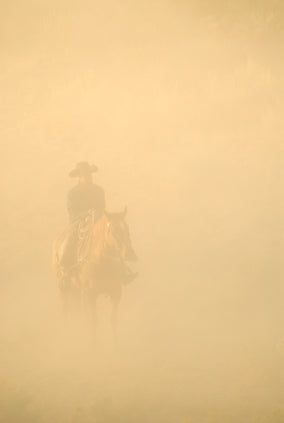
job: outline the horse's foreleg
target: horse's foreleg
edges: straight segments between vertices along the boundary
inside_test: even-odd
[[[98,322],[97,307],[97,299],[95,296],[92,300],[91,321],[93,337],[94,342],[98,341],[97,340],[97,326]]]
[[[118,309],[119,301],[115,299],[114,301],[112,298],[111,316],[111,325],[113,337],[115,347],[116,345],[117,347],[117,332],[118,314]]]
[[[70,314],[70,293],[68,289],[63,283],[61,279],[58,280],[59,290],[59,297],[61,304],[61,308],[63,316],[66,317],[66,315]]]
[[[95,343],[97,340],[97,325],[98,321],[97,312],[97,297],[90,293],[88,308],[88,318],[90,326],[91,331],[92,333],[92,337]]]
[[[94,340],[96,340],[97,324],[97,297],[93,295],[93,293],[89,290],[85,290],[82,295],[83,298],[82,298],[84,306],[85,314],[87,321],[87,323],[91,330],[93,335]]]

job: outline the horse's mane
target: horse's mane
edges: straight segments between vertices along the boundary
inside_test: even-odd
[[[107,235],[107,225],[110,220],[120,219],[124,217],[123,213],[109,213],[105,214],[94,224],[91,236],[88,245],[86,245],[86,251],[88,255],[88,259],[93,262],[97,263],[101,260],[106,258],[110,256],[113,258],[113,245],[111,245],[109,237]]]
[[[98,221],[94,223],[93,227],[92,227],[89,239],[84,248],[83,255],[86,259],[91,261],[97,263],[105,256],[106,250],[106,225],[108,221],[107,217],[104,214]]]

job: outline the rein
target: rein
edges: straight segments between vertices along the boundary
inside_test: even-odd
[[[95,211],[91,210],[86,217],[81,220],[78,226],[78,238],[79,242],[78,243],[77,258],[78,264],[82,263],[83,261],[88,262],[88,260],[84,256],[88,255],[89,251],[86,252],[87,246],[91,244],[91,241],[93,229],[95,222]]]

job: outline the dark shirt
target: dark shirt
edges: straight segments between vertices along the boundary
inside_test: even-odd
[[[95,209],[97,213],[97,217],[101,216],[105,207],[105,199],[104,190],[96,184],[91,184],[82,186],[78,184],[78,185],[74,187],[68,192],[67,201],[67,207],[69,215],[70,221],[71,222],[80,217],[84,215],[91,209]]]

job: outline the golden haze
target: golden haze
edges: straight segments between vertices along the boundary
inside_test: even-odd
[[[2,260],[0,420],[6,423],[15,422],[231,423],[240,422],[278,423],[284,420],[283,385],[283,134],[283,5],[277,1],[141,1],[51,1],[1,1],[1,99],[1,213],[2,221],[1,252]],[[128,207],[128,220],[135,249],[139,257],[139,279],[124,289],[119,318],[119,346],[114,350],[109,332],[107,301],[100,302],[100,341],[94,350],[87,328],[79,320],[67,323],[62,317],[55,279],[51,269],[51,247],[53,239],[67,224],[65,197],[73,182],[67,175],[76,162],[89,159],[100,167],[95,180],[105,188],[108,210],[115,211]]]

